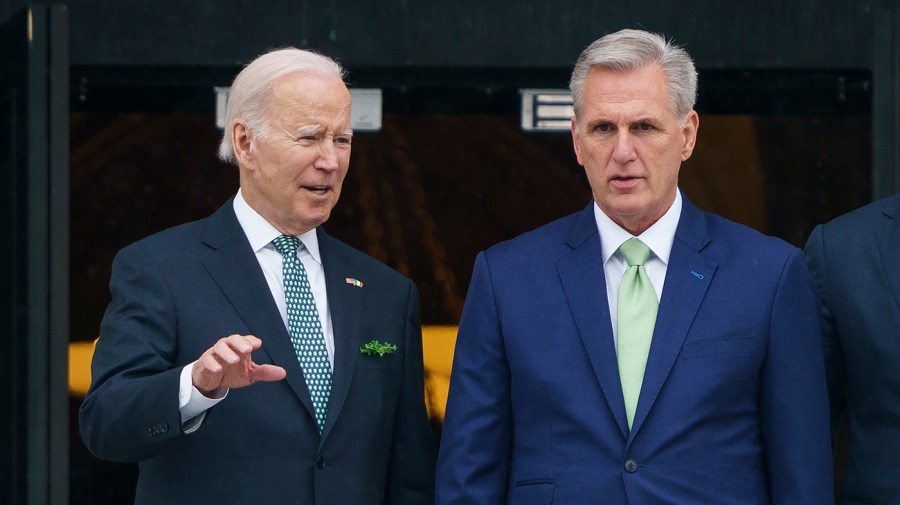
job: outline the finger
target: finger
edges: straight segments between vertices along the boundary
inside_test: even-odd
[[[286,376],[286,372],[284,368],[274,365],[264,364],[262,365],[257,365],[252,372],[252,379],[255,381],[278,381],[284,379]]]
[[[221,339],[213,346],[211,354],[215,356],[218,360],[231,365],[238,363],[241,359],[242,356],[247,354],[250,352],[249,345],[241,341],[241,342],[237,344],[229,339]]]
[[[244,341],[250,344],[253,350],[259,349],[262,345],[262,340],[257,337],[253,335],[244,335],[243,337]]]
[[[201,358],[195,364],[195,368],[199,363],[200,367],[199,372],[201,373],[210,372],[214,374],[222,373],[223,366],[219,361],[211,350],[209,350],[201,356]]]

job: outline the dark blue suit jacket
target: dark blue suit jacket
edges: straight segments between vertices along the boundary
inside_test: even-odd
[[[812,233],[806,246],[809,267],[821,295],[824,319],[823,332],[833,428],[837,428],[842,419],[846,420],[848,431],[848,455],[845,479],[841,487],[840,504],[900,504],[900,194],[871,204],[818,227]]]
[[[671,504],[824,505],[831,499],[832,487],[825,381],[815,292],[800,251],[781,241],[701,211],[685,199],[671,254],[644,379],[632,431],[627,426],[606,293],[600,241],[592,207],[487,250],[478,256],[459,331],[437,474],[437,505],[512,504],[516,505]]]
[[[170,229],[126,247],[115,258],[111,282],[112,301],[103,320],[92,366],[93,382],[80,411],[81,434],[90,451],[102,459],[140,462],[137,504],[252,503],[319,505],[403,504],[430,505],[433,500],[434,442],[424,409],[422,356],[418,294],[412,282],[389,268],[318,230],[335,339],[333,386],[324,434],[318,435],[309,393],[287,332],[258,263],[229,202],[208,219]],[[231,390],[223,401],[209,410],[199,430],[188,435],[182,432],[177,394],[180,370],[221,338],[234,333],[255,335],[263,340],[263,347],[254,353],[254,361],[279,365],[287,370],[286,380]],[[371,339],[396,343],[399,351],[382,357],[361,355],[359,348]],[[363,281],[362,288],[346,282],[347,277]]]

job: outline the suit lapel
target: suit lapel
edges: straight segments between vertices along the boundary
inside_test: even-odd
[[[602,251],[593,212],[593,203],[579,214],[567,241],[571,250],[558,261],[557,267],[567,300],[585,349],[610,409],[614,416],[624,438],[628,434],[623,395],[619,377],[606,291]]]
[[[685,198],[667,269],[662,299],[660,303],[649,355],[631,433],[633,435],[638,431],[653,405],[679,354],[688,331],[692,324],[716,270],[716,264],[703,256],[700,252],[710,241],[705,216]]]
[[[208,253],[203,256],[202,261],[207,270],[252,333],[263,341],[263,347],[258,351],[268,355],[272,363],[282,367],[287,371],[286,381],[315,420],[314,411],[307,386],[290,339],[258,262],[234,213],[231,200],[208,219],[203,241],[209,248]]]
[[[900,212],[900,197],[893,197],[889,203],[883,207],[881,215],[877,216],[880,220],[876,224],[875,231],[883,267],[886,273],[896,303],[900,307],[900,268],[898,268],[900,255],[900,220],[898,216]]]
[[[366,280],[361,272],[339,250],[339,244],[319,227],[318,232],[319,246],[325,272],[326,286],[334,336],[335,351],[331,393],[329,402],[325,427],[320,444],[324,442],[338,418],[346,400],[358,358],[361,345],[360,325],[363,308],[363,295],[366,288]],[[347,280],[354,279],[363,282],[361,288]]]

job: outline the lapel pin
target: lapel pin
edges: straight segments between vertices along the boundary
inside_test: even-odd
[[[355,278],[353,278],[347,277],[349,278],[345,278],[345,282],[348,284],[361,288],[363,287],[363,282]]]
[[[701,274],[695,271],[691,271],[691,274],[695,276],[697,278],[701,280],[705,279],[703,278],[705,277]],[[349,282],[349,279],[348,280]]]

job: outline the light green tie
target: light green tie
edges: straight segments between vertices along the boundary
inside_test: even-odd
[[[618,296],[617,323],[617,352],[619,373],[622,386],[628,426],[632,427],[648,356],[656,319],[658,307],[657,295],[643,265],[650,256],[650,249],[637,238],[631,238],[620,246],[619,251],[626,260],[629,266],[623,275]]]

